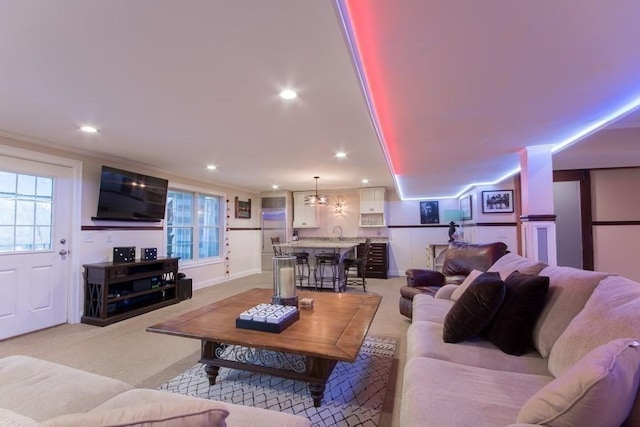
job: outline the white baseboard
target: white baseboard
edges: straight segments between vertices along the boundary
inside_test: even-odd
[[[259,274],[263,271],[260,269],[254,269],[232,274],[228,278],[227,276],[215,278],[208,280],[199,282],[193,284],[193,290],[197,290],[220,284],[228,282],[228,281],[256,274]]]

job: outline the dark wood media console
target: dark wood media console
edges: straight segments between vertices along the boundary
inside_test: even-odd
[[[155,260],[141,260],[133,262],[119,263],[107,262],[83,265],[84,269],[85,296],[84,313],[80,322],[100,326],[104,326],[166,306],[180,302],[177,286],[178,262],[179,258],[170,258],[162,257]]]

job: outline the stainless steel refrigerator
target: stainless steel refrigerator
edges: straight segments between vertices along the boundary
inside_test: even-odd
[[[281,197],[262,197],[261,223],[262,235],[262,270],[272,270],[274,252],[271,242],[271,237],[278,237],[282,243],[288,241],[290,227],[288,224],[289,213],[288,215],[289,206],[288,197],[285,195]]]

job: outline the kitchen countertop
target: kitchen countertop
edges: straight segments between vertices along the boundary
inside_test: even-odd
[[[301,237],[299,242],[349,242],[364,243],[367,237]],[[377,237],[369,237],[372,243],[389,243],[389,237],[375,236]]]
[[[313,241],[309,240],[305,240],[295,241],[285,243],[275,244],[275,246],[279,246],[285,248],[297,247],[308,248],[316,248],[320,249],[325,248],[330,248],[345,249],[352,248],[356,246],[360,243],[364,243],[364,239],[360,240],[354,240],[356,239],[348,241],[330,240],[323,241],[321,240]]]

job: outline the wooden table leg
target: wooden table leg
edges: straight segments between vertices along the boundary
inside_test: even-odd
[[[332,360],[320,358],[307,357],[307,375],[315,380],[308,383],[309,391],[314,403],[314,407],[320,407],[326,386],[326,384],[337,362],[336,360]]]
[[[214,365],[207,363],[207,360],[217,359],[217,354],[216,350],[222,347],[221,343],[204,340],[202,340],[201,349],[201,358],[200,362],[206,364],[204,369],[207,375],[209,381],[209,385],[214,385],[220,368],[219,366]]]

